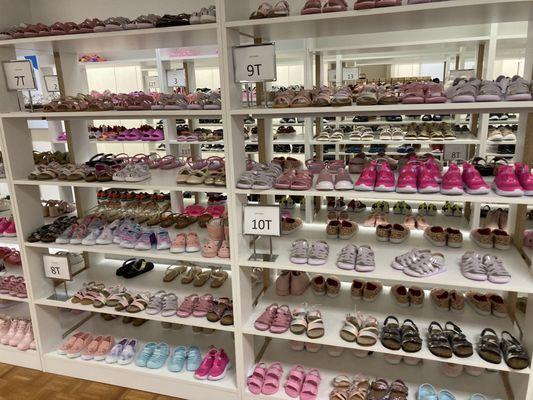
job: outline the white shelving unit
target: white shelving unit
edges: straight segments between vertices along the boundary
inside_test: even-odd
[[[79,68],[78,55],[85,52],[143,50],[211,45],[217,46],[223,108],[219,110],[155,110],[87,112],[18,112],[17,94],[5,91],[5,82],[0,79],[0,144],[8,178],[0,180],[10,189],[18,238],[0,238],[0,243],[20,247],[29,298],[17,300],[16,308],[25,308],[33,321],[38,350],[22,352],[0,345],[0,362],[187,399],[288,399],[282,388],[275,396],[254,396],[246,389],[246,379],[255,361],[282,362],[286,373],[295,364],[321,369],[322,379],[318,400],[327,400],[332,377],[342,373],[352,377],[358,371],[374,377],[404,380],[409,388],[409,399],[415,399],[417,387],[426,382],[454,391],[458,399],[467,399],[471,393],[482,392],[491,398],[526,400],[533,399],[533,374],[530,367],[516,372],[503,363],[491,365],[479,357],[442,359],[428,351],[425,333],[430,321],[455,321],[475,345],[484,327],[518,332],[516,320],[510,318],[481,317],[467,305],[463,314],[442,313],[431,308],[428,291],[434,287],[496,291],[512,301],[516,293],[526,294],[533,303],[533,276],[528,262],[522,255],[520,226],[525,208],[533,203],[533,197],[502,197],[493,192],[485,196],[463,195],[457,196],[341,191],[304,191],[235,189],[250,153],[243,151],[246,144],[259,144],[259,159],[270,160],[275,145],[305,145],[305,154],[283,153],[279,155],[312,157],[312,146],[335,144],[337,156],[341,154],[338,145],[394,143],[386,140],[326,142],[313,140],[314,119],[330,116],[336,117],[439,114],[480,115],[478,135],[459,135],[455,141],[400,141],[415,144],[459,144],[477,146],[477,154],[485,157],[490,113],[519,112],[515,160],[531,161],[527,147],[533,140],[533,129],[527,118],[533,111],[533,101],[513,102],[290,108],[242,107],[241,86],[234,82],[232,47],[257,41],[305,40],[308,47],[304,57],[305,88],[322,83],[313,81],[313,57],[327,47],[327,37],[353,44],[355,48],[385,45],[380,35],[396,36],[410,45],[457,42],[452,31],[472,29],[468,42],[488,42],[484,78],[492,79],[496,40],[492,32],[505,23],[528,23],[525,76],[533,77],[533,3],[529,0],[455,0],[341,13],[298,15],[299,0],[289,17],[254,20],[247,19],[261,2],[252,0],[236,7],[232,0],[216,0],[217,24],[31,38],[0,41],[0,60],[13,60],[23,50],[55,54],[66,96],[88,92],[84,68]],[[27,242],[27,237],[46,222],[41,213],[40,192],[50,186],[73,189],[80,214],[95,205],[97,189],[106,188],[172,192],[172,210],[182,210],[183,192],[227,194],[232,257],[207,259],[196,253],[173,254],[168,251],[135,251],[115,245],[85,246]],[[27,121],[44,120],[67,121],[71,129],[68,147],[74,161],[81,164],[96,153],[97,141],[87,139],[87,123],[94,120],[164,120],[166,153],[176,155],[179,144],[191,144],[196,152],[204,144],[224,145],[223,155],[226,161],[226,186],[176,185],[174,170],[152,170],[152,179],[142,182],[35,181],[27,178],[34,168],[33,145]],[[325,239],[323,211],[315,215],[312,205],[315,199],[327,197],[364,200],[406,201],[411,203],[448,201],[471,204],[471,220],[438,216],[432,222],[461,228],[465,240],[462,249],[433,248],[417,230],[401,245],[377,242],[373,228],[362,227],[362,214],[354,217],[361,226],[351,243],[371,245],[376,255],[376,270],[366,273],[337,269],[335,259],[347,241],[329,239],[330,251],[328,262],[321,267],[290,263],[289,254],[292,240],[303,236],[311,241]],[[58,249],[84,253],[89,267],[68,284],[66,294],[70,296],[86,281],[101,281],[109,285],[120,284],[136,290],[170,290],[182,299],[193,292],[233,298],[235,325],[225,326],[195,317],[183,318],[115,311],[111,308],[96,309],[54,296],[64,291],[44,277],[42,256]],[[165,368],[151,370],[130,365],[125,367],[62,357],[55,351],[66,335],[76,329],[123,337],[137,337],[140,342],[165,341],[173,346],[198,344],[205,353],[211,344],[226,349],[233,365],[224,379],[217,382],[195,380],[191,373],[171,373]],[[423,350],[411,356],[421,358],[423,366],[389,365],[383,358],[390,354],[407,354],[386,349],[379,343],[367,349],[374,353],[367,359],[356,359],[350,351],[363,347],[343,341],[338,334],[344,317],[355,309],[375,315],[381,324],[387,315],[414,319],[424,340]],[[468,280],[461,275],[458,260],[466,250],[482,251],[468,237],[469,228],[479,226],[479,207],[487,203],[509,207],[509,224],[517,245],[506,251],[494,251],[512,274],[512,281],[504,285]],[[275,263],[248,261],[252,252],[249,238],[242,235],[242,210],[251,195],[261,196],[262,202],[273,203],[275,195],[304,196],[306,209],[299,212],[306,226],[296,235],[274,239],[274,252],[279,255]],[[286,333],[279,335],[255,330],[254,321],[270,303],[287,304],[292,308],[303,302],[320,304],[327,334],[317,340]],[[38,15],[45,23],[57,20],[83,20],[94,6],[94,13],[160,14],[177,13],[175,1],[158,0],[141,5],[120,0],[113,3],[97,0],[90,7],[76,0],[81,9],[63,8],[50,0],[47,12],[20,4],[6,11],[18,23],[21,15]],[[276,271],[284,269],[338,276],[343,282],[339,299],[318,298],[309,291],[301,297],[277,297],[273,283]],[[187,262],[226,269],[230,277],[220,289],[161,282],[167,264]],[[392,259],[416,246],[445,254],[447,269],[443,274],[417,280],[389,267]],[[205,126],[224,128],[224,140],[211,142],[179,142],[174,133],[175,119],[222,119],[222,123]],[[424,287],[427,299],[422,309],[399,308],[391,301],[390,286],[398,283]],[[378,280],[386,286],[376,303],[366,303],[349,298],[352,279]],[[155,270],[129,281],[115,276],[115,269],[129,257],[140,257],[156,262]],[[317,354],[289,350],[290,339],[344,348],[343,357],[329,359],[324,348]],[[480,377],[465,375],[453,380],[439,372],[442,362],[486,369]],[[244,118],[249,115],[261,121],[268,133],[259,143],[243,138]],[[522,342],[533,351],[533,310],[531,306],[520,326]],[[186,0],[178,5],[179,12],[190,12],[209,5],[209,0]],[[160,91],[168,92],[163,60],[156,56]],[[273,139],[271,134],[279,126],[295,126],[297,133]],[[253,268],[263,268],[264,287],[253,286],[251,278]],[[138,329],[121,322],[122,317],[144,318],[148,321]],[[411,122],[408,118],[400,123],[374,121],[352,125],[405,125]],[[304,122],[282,124],[279,118],[300,117]],[[183,326],[178,330],[164,330],[161,321]],[[267,242],[263,237],[257,241],[257,249],[265,251]],[[469,124],[462,116],[443,122]],[[194,334],[191,328],[213,330],[211,334]],[[117,318],[106,322],[97,313]],[[380,36],[376,43],[368,41],[372,34]],[[195,88],[194,79],[189,77],[190,87]],[[12,297],[1,295],[3,301]],[[206,235],[200,232],[202,243]]]

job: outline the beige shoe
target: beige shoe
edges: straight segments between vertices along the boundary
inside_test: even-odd
[[[351,286],[351,295],[352,299],[362,299],[365,285],[364,281],[358,279],[354,279]]]
[[[430,294],[430,298],[432,303],[438,310],[445,311],[449,311],[450,307],[450,295],[448,291],[444,289],[436,288],[431,290]]]
[[[395,303],[401,307],[409,307],[409,296],[407,288],[403,285],[398,284],[391,287],[390,294],[395,302]]]
[[[392,227],[390,234],[390,242],[393,243],[397,244],[401,243],[406,240],[409,236],[410,232],[410,230],[404,226],[399,224],[393,224]]]
[[[446,242],[447,233],[442,227],[438,226],[434,226],[424,229],[424,237],[433,245],[438,247],[442,247],[446,246],[447,240]]]
[[[325,282],[326,295],[329,297],[334,298],[340,295],[341,284],[340,280],[337,277],[333,276],[328,276]]]
[[[485,219],[484,228],[490,228],[491,230],[495,229],[499,229],[500,211],[501,210],[490,210],[487,214],[486,218]]]
[[[497,294],[493,293],[486,293],[487,297],[488,297],[491,304],[491,310],[493,315],[500,318],[506,318],[508,314],[506,302],[503,298],[503,297]]]
[[[291,271],[290,276],[290,294],[294,296],[300,296],[306,291],[310,284],[310,278],[307,272]]]
[[[409,302],[411,307],[420,308],[423,306],[425,295],[425,293],[423,289],[419,287],[415,286],[411,286],[408,290]]]
[[[326,231],[327,237],[331,239],[335,239],[339,237],[339,232],[341,224],[342,223],[338,220],[333,220],[329,221],[326,227]]]
[[[494,236],[490,228],[479,228],[471,231],[470,234],[471,239],[480,247],[490,249],[494,247]]]
[[[504,250],[508,250],[510,247],[511,242],[511,238],[509,234],[505,231],[500,229],[496,229],[492,231],[492,232],[494,239],[494,247],[497,249]]]
[[[451,290],[450,293],[450,310],[456,312],[460,312],[464,311],[465,297],[463,293],[459,291],[455,290]]]
[[[379,295],[381,294],[383,287],[381,283],[376,281],[377,282],[366,282],[364,287],[363,294],[363,300],[368,302],[372,302],[376,300]]]
[[[280,275],[277,277],[275,285],[276,287],[276,294],[279,296],[286,296],[290,294],[290,275],[291,275],[290,271],[286,270],[282,270]]]
[[[487,316],[491,314],[492,310],[492,306],[488,296],[482,293],[471,290],[466,293],[466,299],[469,304],[473,307],[476,312],[482,315],[486,315]]]
[[[445,232],[446,234],[446,243],[448,247],[454,248],[458,248],[462,247],[463,241],[463,236],[460,230],[448,227]]]
[[[347,220],[343,220],[340,225],[339,230],[339,238],[342,239],[347,240],[352,238],[358,231],[358,227],[357,223]]]
[[[282,228],[282,235],[289,235],[297,231],[302,228],[303,224],[301,219],[297,218],[287,217],[288,218],[283,218],[281,226]]]
[[[320,296],[326,295],[326,281],[323,275],[315,275],[311,280],[310,285],[312,290],[315,295]]]
[[[378,241],[380,241],[384,242],[389,241],[392,225],[390,224],[387,224],[383,225],[378,225],[376,228],[376,237]]]

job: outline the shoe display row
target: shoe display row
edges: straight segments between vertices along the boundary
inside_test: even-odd
[[[0,271],[4,271],[6,267],[15,268],[21,267],[22,264],[20,251],[15,248],[5,247],[0,247]]]
[[[8,295],[14,297],[23,299],[28,297],[27,290],[24,277],[15,275],[3,275],[0,279],[0,294]]]
[[[0,343],[3,345],[14,347],[21,351],[32,350],[36,350],[36,344],[31,321],[25,318],[21,318],[11,317],[2,313],[0,316]]]
[[[225,326],[233,325],[233,306],[231,300],[226,297],[215,298],[212,294],[201,295],[193,294],[180,300],[176,294],[162,290],[152,294],[147,291],[135,293],[120,285],[106,287],[104,283],[87,283],[70,298],[73,304],[91,305],[97,309],[105,307],[111,307],[118,311],[122,311],[134,314],[144,312],[149,315],[160,315],[164,317],[177,316],[181,318],[186,318],[192,316],[198,318],[205,318],[211,322],[219,322]]]
[[[97,18],[89,19],[89,18],[78,24],[71,22],[56,22],[49,26],[41,23],[33,24],[21,24],[6,31],[0,33],[0,40],[65,35],[106,32],[154,28],[216,22],[216,10],[214,5],[207,8],[203,8],[198,12],[190,14],[168,15],[160,16],[152,14],[146,15],[142,15],[133,20],[123,17],[109,17],[103,21]]]
[[[162,129],[154,128],[149,125],[142,125],[138,128],[132,128],[128,129],[123,126],[116,126],[102,125],[98,127],[89,127],[89,140],[93,140],[109,142],[138,141],[143,141],[147,142],[156,141],[164,141],[164,133]]]

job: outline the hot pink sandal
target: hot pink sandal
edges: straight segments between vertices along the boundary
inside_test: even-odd
[[[287,377],[287,380],[284,385],[285,389],[285,393],[291,398],[295,398],[299,396],[302,388],[305,377],[305,372],[304,368],[300,365],[295,365],[290,371]]]
[[[301,389],[300,396],[300,400],[315,400],[317,396],[319,386],[321,382],[320,372],[316,369],[311,369],[307,374],[305,378]]]

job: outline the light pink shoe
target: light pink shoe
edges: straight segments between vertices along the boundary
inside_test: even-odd
[[[30,347],[29,348],[33,350],[36,350],[36,343],[34,339],[30,344]]]
[[[84,360],[89,360],[93,359],[95,354],[98,349],[104,338],[105,337],[100,335],[96,337],[90,342],[88,346],[83,349],[81,353],[81,358]]]
[[[63,341],[63,342],[60,346],[57,351],[58,354],[62,355],[66,355],[69,349],[73,346],[77,339],[82,338],[84,334],[85,333],[80,331],[71,336]]]
[[[295,365],[290,371],[286,379],[287,379],[284,386],[285,392],[289,397],[294,398],[298,397],[300,395],[305,377],[306,377],[304,368],[300,365]]]
[[[530,170],[529,165],[518,162],[515,165],[515,173],[518,180],[524,192],[524,195],[529,196],[533,196],[533,175]]]
[[[67,351],[67,357],[72,358],[76,358],[80,356],[82,351],[92,342],[93,338],[92,334],[86,333],[82,333],[84,334],[79,337],[78,337],[74,343]]]
[[[416,165],[412,163],[409,163],[403,167],[400,171],[398,180],[396,188],[396,192],[401,193],[417,193],[417,180]]]
[[[230,258],[230,249],[229,244],[227,240],[223,240],[221,245],[218,251],[218,257],[223,258]]]
[[[462,163],[463,170],[462,177],[468,194],[488,194],[490,191],[490,187],[483,179],[481,175],[475,168],[475,167],[468,163]]]
[[[425,163],[420,165],[418,169],[418,178],[417,180],[418,192],[426,194],[433,193],[438,193],[440,189],[439,184],[436,177],[432,171],[430,166]]]
[[[272,395],[278,392],[280,384],[281,378],[284,372],[281,363],[275,362],[266,370],[265,377],[262,388],[261,389],[261,393],[265,395]]]
[[[395,178],[394,174],[390,168],[389,164],[385,161],[379,163],[376,182],[374,190],[380,192],[391,192],[395,190]]]
[[[9,223],[9,224],[3,232],[3,236],[10,237],[16,237],[16,231],[15,224],[13,218],[10,218]]]
[[[209,239],[207,243],[203,245],[202,250],[202,256],[208,258],[212,258],[217,256],[218,254],[219,246],[219,242]]]
[[[31,348],[30,346],[33,341],[34,343],[34,337],[33,332],[32,325],[30,322],[27,327],[26,332],[22,339],[17,346],[17,349],[21,351],[25,351]]]
[[[8,345],[10,340],[14,337],[17,331],[17,327],[19,322],[20,321],[16,319],[12,319],[10,325],[8,332],[1,338],[0,343],[6,345]]]
[[[212,295],[210,294],[207,294],[200,296],[198,300],[195,304],[195,306],[192,313],[193,316],[198,318],[201,317],[206,317],[208,312],[213,308],[214,304],[214,299]]]
[[[25,320],[19,320],[15,334],[11,337],[8,343],[11,347],[17,347],[24,337],[26,333],[26,332],[29,322]]]
[[[199,368],[195,371],[194,377],[199,380],[204,380],[208,379],[209,374],[214,364],[215,359],[217,358],[218,352],[216,348],[212,348],[207,354],[201,364]]]
[[[104,360],[111,349],[115,344],[115,342],[113,336],[104,336],[98,348],[94,354],[94,360],[99,361],[100,361]]]
[[[11,318],[7,317],[2,317],[0,320],[0,339],[4,337],[8,332],[10,328],[11,322]]]
[[[323,168],[318,175],[317,179],[316,188],[318,190],[333,190],[334,188],[334,181],[333,176],[327,168]]]
[[[354,189],[360,191],[374,191],[378,174],[378,167],[377,162],[373,159],[363,170],[361,174],[354,185]]]
[[[516,176],[512,166],[508,166],[504,165],[504,166],[499,167],[498,171],[493,183],[493,188],[496,193],[501,196],[506,196],[515,197],[522,196],[524,192]]]
[[[459,195],[463,194],[463,182],[461,173],[456,163],[452,163],[449,167],[448,171],[444,175],[442,179],[441,188],[441,193],[447,195]]]
[[[198,236],[196,232],[188,232],[186,236],[186,246],[185,250],[187,253],[196,252],[200,251],[200,242]]]
[[[222,218],[212,218],[207,224],[207,230],[209,238],[216,241],[220,241],[224,239],[224,219]]]
[[[186,248],[186,237],[185,233],[179,233],[173,241],[172,240],[170,251],[172,253],[181,253],[185,252]]]
[[[227,372],[231,366],[230,360],[226,352],[221,348],[215,357],[215,358],[212,366],[207,377],[208,380],[213,381],[217,381],[223,379],[226,375]]]
[[[300,393],[300,400],[315,400],[317,396],[319,387],[321,382],[321,377],[318,369],[311,369],[307,373],[302,386]]]

